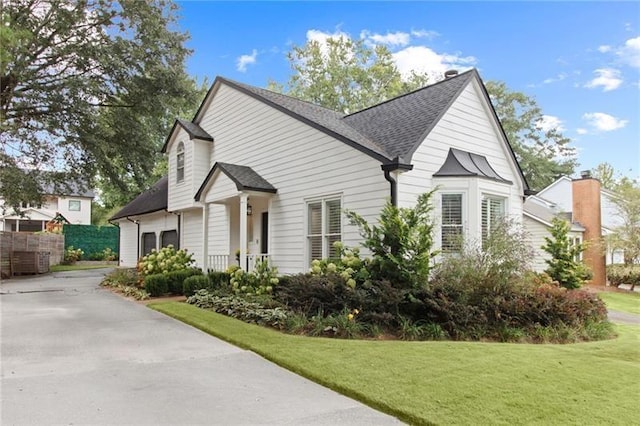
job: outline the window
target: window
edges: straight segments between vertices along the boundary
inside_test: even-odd
[[[482,210],[482,238],[483,244],[490,235],[493,230],[495,230],[499,223],[504,219],[505,213],[505,199],[497,197],[483,196],[481,208]]]
[[[308,245],[308,263],[316,259],[336,257],[336,250],[333,246],[334,243],[341,240],[341,199],[333,199],[325,199],[311,202],[307,204],[308,216],[308,231],[307,235]]]
[[[81,209],[81,201],[79,200],[69,200],[68,206],[68,210],[71,211],[80,211]]]
[[[441,215],[442,219],[441,230],[441,248],[443,252],[456,252],[460,251],[462,243],[463,227],[462,200],[462,194],[441,194]]]
[[[184,180],[184,143],[180,142],[177,147],[176,164],[176,182],[179,183]]]
[[[153,233],[143,233],[142,236],[142,256],[144,256],[150,253],[152,249],[156,249],[156,234],[152,232]]]
[[[179,240],[178,235],[176,230],[169,230],[171,231],[166,231],[162,232],[161,237],[161,247],[166,247],[169,245],[173,245],[173,246],[177,251],[180,247],[179,246]]]

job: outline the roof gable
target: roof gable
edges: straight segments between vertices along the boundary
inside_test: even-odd
[[[209,183],[217,171],[224,174],[235,183],[238,191],[253,191],[271,193],[276,193],[277,189],[252,169],[249,167],[227,163],[217,162],[211,169],[194,197],[196,201],[199,201],[207,188]]]
[[[179,126],[186,131],[189,136],[190,140],[197,139],[213,142],[213,137],[209,134],[197,124],[180,119],[176,119],[172,128],[161,150],[162,153],[166,153],[168,146],[172,139],[177,127]]]

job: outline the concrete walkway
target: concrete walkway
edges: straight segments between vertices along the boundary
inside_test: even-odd
[[[7,280],[0,283],[1,424],[290,424],[395,424],[399,421],[287,371],[250,352],[242,350],[143,306],[124,299],[98,287],[105,269],[52,274],[46,277]]]

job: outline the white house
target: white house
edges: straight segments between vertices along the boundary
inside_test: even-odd
[[[162,150],[169,159],[166,204],[154,201],[152,210],[127,206],[111,219],[121,227],[121,265],[132,266],[152,245],[152,233],[155,237],[155,247],[166,245],[160,236],[175,229],[179,246],[193,253],[200,267],[223,269],[238,256],[241,266],[251,268],[256,259],[267,257],[283,273],[306,271],[312,259],[332,256],[332,242],[339,240],[352,247],[362,241],[357,229],[345,221],[343,209],[354,210],[373,223],[388,200],[400,206],[412,206],[419,194],[438,188],[435,201],[438,224],[437,245],[446,251],[457,250],[458,235],[477,240],[488,233],[498,217],[509,215],[521,221],[524,195],[527,185],[477,71],[472,70],[358,112],[346,115],[281,94],[217,77],[192,122],[177,120]],[[161,198],[161,191],[150,191]],[[135,199],[131,205],[141,207]]]
[[[53,185],[47,185],[44,190],[43,200],[42,204],[34,205],[23,203],[20,207],[20,212],[16,212],[13,208],[4,205],[4,200],[0,199],[0,231],[29,232],[45,231],[46,224],[60,214],[71,224],[91,225],[91,215],[92,201],[95,196],[94,191],[82,189],[81,185],[71,184],[65,189],[55,189]]]

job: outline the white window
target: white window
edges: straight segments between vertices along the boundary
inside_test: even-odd
[[[338,198],[331,198],[308,202],[307,207],[308,220],[307,243],[308,263],[310,264],[312,260],[335,257],[336,251],[333,246],[334,242],[341,240],[341,232],[342,228],[341,217],[341,200]]]
[[[441,194],[441,250],[444,252],[455,252],[460,251],[462,242],[463,228],[463,217],[462,204],[463,196],[459,193],[452,193],[448,194]]]
[[[69,200],[68,205],[68,210],[71,211],[80,211],[81,209],[81,201],[79,200]]]
[[[504,198],[489,196],[483,196],[481,208],[482,210],[482,238],[483,244],[504,218],[505,216],[505,207],[506,203]]]
[[[185,157],[184,148],[184,143],[180,142],[177,147],[176,162],[176,182],[179,183],[184,180],[184,155]]]

